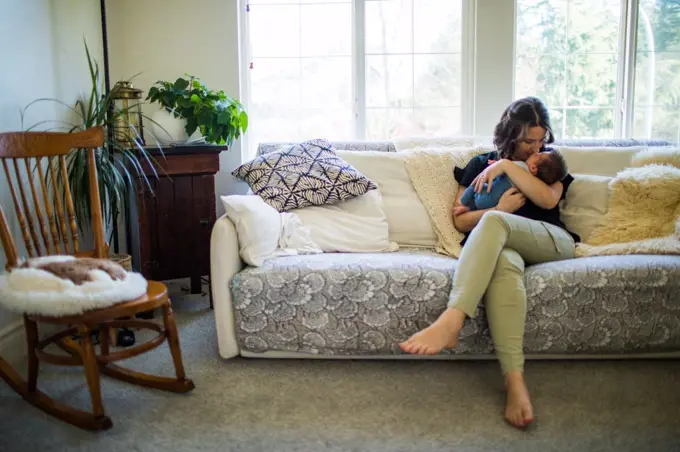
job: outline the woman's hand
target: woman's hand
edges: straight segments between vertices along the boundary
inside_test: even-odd
[[[472,185],[474,186],[475,192],[480,193],[483,189],[484,184],[486,183],[488,187],[486,192],[491,192],[493,180],[497,177],[505,173],[505,166],[509,160],[503,159],[493,163],[486,168],[473,180]]]
[[[496,207],[499,210],[509,213],[513,213],[522,207],[526,202],[526,198],[517,188],[513,187],[506,191],[501,197]]]

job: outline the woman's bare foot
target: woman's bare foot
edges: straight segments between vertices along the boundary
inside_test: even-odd
[[[470,209],[466,206],[461,205],[454,207],[454,212],[453,210],[454,216],[457,216],[469,211]]]
[[[516,370],[507,373],[505,377],[505,382],[507,394],[505,417],[509,423],[518,428],[524,428],[533,422],[533,410],[528,390],[524,379],[523,372]]]
[[[455,348],[459,333],[462,328],[465,317],[465,313],[461,310],[456,308],[447,308],[433,324],[410,337],[408,340],[399,344],[400,348],[404,351],[411,354],[432,355],[439,353],[442,349]]]

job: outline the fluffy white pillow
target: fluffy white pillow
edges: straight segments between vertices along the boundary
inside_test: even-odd
[[[254,195],[230,195],[221,197],[227,216],[231,219],[235,226],[238,236],[240,257],[248,264],[254,266],[261,266],[265,260],[274,256],[278,246],[282,225],[280,213],[270,205],[264,202],[261,197]]]
[[[338,150],[337,154],[375,183],[379,188],[383,203],[383,208],[389,229],[389,239],[401,246],[434,247],[437,242],[437,237],[426,209],[415,191],[405,167],[405,155],[401,153],[392,153],[376,151],[348,151]]]
[[[650,148],[640,152],[636,153],[633,157],[631,166],[635,167],[639,167],[652,164],[666,164],[680,168],[680,148],[676,147],[660,147],[658,148]]]
[[[585,174],[573,174],[574,180],[569,187],[566,197],[560,207],[561,219],[569,230],[578,234],[584,243],[593,231],[601,224],[607,211],[609,202],[609,184],[613,177]]]
[[[313,206],[291,210],[290,213],[297,215],[300,219],[303,225],[309,229],[311,238],[315,245],[325,252],[371,252],[394,251],[399,247],[389,241],[389,229],[383,206],[382,199],[378,190],[373,190],[356,198],[331,205]]]

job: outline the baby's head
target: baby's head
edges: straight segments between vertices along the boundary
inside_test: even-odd
[[[530,172],[549,185],[562,180],[567,175],[568,171],[566,163],[563,157],[558,151],[553,150],[544,152],[536,153],[529,157],[526,162]]]

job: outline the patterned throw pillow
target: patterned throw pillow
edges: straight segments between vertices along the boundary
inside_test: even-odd
[[[375,184],[337,155],[332,145],[324,139],[316,139],[294,145],[290,148],[262,155],[236,168],[232,173],[236,177],[246,182],[254,193],[262,197],[264,201],[281,212],[313,205],[327,205],[361,196],[370,190],[378,188]]]

